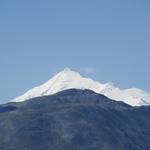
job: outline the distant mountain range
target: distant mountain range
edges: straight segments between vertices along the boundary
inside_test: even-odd
[[[33,98],[27,101],[15,103],[13,102],[2,105],[0,105],[0,150],[150,150],[150,106],[133,107],[122,102],[118,102],[110,99],[102,95],[89,90],[69,89],[50,96],[45,96]],[[58,76],[58,80],[66,78],[66,70],[63,77],[61,72]],[[84,79],[85,81],[94,83],[93,86],[97,83],[89,79]],[[59,84],[55,85],[57,88],[50,91],[55,93],[59,85]],[[68,84],[64,80],[63,85]],[[76,78],[80,77],[77,73]],[[70,79],[72,82],[72,75]],[[70,73],[74,73],[69,71]],[[61,79],[59,75],[61,75]]]
[[[127,89],[123,89],[123,90],[116,86],[112,83],[109,83],[103,84],[99,82],[93,80],[89,78],[82,77],[79,73],[71,70],[72,69],[66,68],[65,69],[57,74],[48,81],[42,85],[34,88],[28,91],[24,94],[10,101],[15,102],[19,102],[31,99],[31,98],[48,95],[51,95],[60,91],[73,88],[78,89],[88,89],[92,90],[97,93],[102,94],[106,96],[111,99],[118,101],[123,101],[123,102],[133,106],[135,106],[150,105],[150,93],[140,89],[135,88]]]

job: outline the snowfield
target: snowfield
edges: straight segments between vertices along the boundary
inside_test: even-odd
[[[110,82],[110,83],[103,84],[99,82],[93,80],[89,78],[82,77],[79,73],[71,70],[72,69],[66,68],[65,69],[57,74],[45,83],[28,91],[24,94],[10,101],[13,102],[19,102],[31,99],[31,98],[48,95],[51,95],[64,90],[73,88],[80,89],[88,89],[92,90],[97,93],[102,94],[114,100],[118,101],[122,101],[130,105],[135,106],[150,105],[150,93],[147,92],[140,89],[135,88],[127,89],[121,89]]]

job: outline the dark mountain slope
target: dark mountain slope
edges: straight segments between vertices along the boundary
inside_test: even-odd
[[[83,90],[71,89],[69,90],[63,91],[51,96],[40,97],[32,99],[31,100],[19,103],[10,103],[0,106],[0,150],[150,150],[150,106],[140,107],[132,107],[128,105],[121,102],[112,101],[104,96],[97,94],[92,91],[88,90]]]

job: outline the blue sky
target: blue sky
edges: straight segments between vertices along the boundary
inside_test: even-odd
[[[48,80],[52,75],[65,67],[69,67],[78,71],[85,75],[102,82],[112,81],[122,88],[135,87],[141,88],[150,91],[150,8],[150,0],[92,0],[94,1],[88,0],[34,0],[1,0],[0,3],[0,81],[0,102],[5,102],[23,93],[27,90]]]

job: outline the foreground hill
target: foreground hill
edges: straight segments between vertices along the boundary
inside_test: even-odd
[[[89,90],[84,90],[70,89],[58,93],[54,95],[35,98],[30,100],[18,103],[10,103],[0,106],[0,150],[150,150],[150,106],[136,107],[132,107],[122,102],[113,101],[104,96]]]

